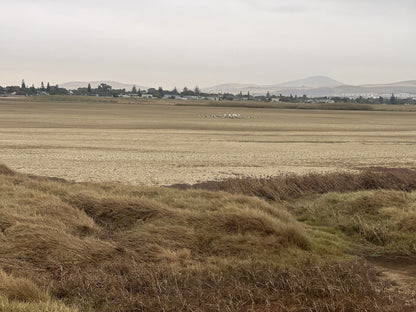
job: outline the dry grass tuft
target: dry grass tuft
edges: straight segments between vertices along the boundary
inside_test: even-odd
[[[26,302],[44,302],[48,301],[49,297],[45,292],[39,289],[34,283],[29,280],[22,278],[16,278],[6,274],[4,271],[0,270],[0,295],[6,296],[10,300],[14,300]]]
[[[114,198],[98,198],[92,195],[78,194],[69,200],[69,202],[72,206],[82,210],[98,224],[110,229],[119,230],[125,230],[131,228],[138,221],[146,222],[159,217],[165,217],[169,216],[169,212],[167,208],[149,199],[136,199]]]
[[[310,244],[309,240],[304,233],[301,227],[272,219],[264,213],[257,211],[241,210],[239,211],[235,211],[220,213],[215,216],[212,224],[216,227],[217,231],[224,231],[228,233],[239,234],[244,234],[252,232],[258,233],[262,236],[268,236],[273,235],[279,237],[279,242],[285,246],[292,244],[302,249],[308,250]]]
[[[340,230],[360,243],[367,243],[380,252],[403,253],[416,256],[416,237],[414,233],[416,225],[416,192],[408,193],[400,191],[383,191],[379,190],[348,193],[330,193],[312,198],[295,200],[286,204],[287,209],[293,212],[300,219],[314,225],[332,227]]]
[[[413,214],[405,216],[398,224],[398,227],[400,231],[405,231],[413,233],[416,233],[416,213],[413,213]]]
[[[53,301],[41,302],[34,303],[32,302],[30,303],[10,300],[4,296],[0,296],[0,311],[3,312],[78,312],[79,310],[75,308],[68,307],[61,303]]]

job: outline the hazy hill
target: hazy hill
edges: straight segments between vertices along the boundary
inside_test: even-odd
[[[225,83],[227,84],[222,84],[211,87],[201,89],[205,92],[212,93],[239,93],[240,91],[244,92],[256,90],[260,91],[263,90],[263,86],[258,85],[254,84],[231,83],[230,83]]]
[[[241,84],[235,83],[231,83],[219,85],[203,89],[204,92],[210,92],[215,93],[219,92],[226,93],[232,93],[236,94],[240,92],[246,93],[249,92],[253,95],[263,95],[270,91],[271,94],[296,95],[300,96],[305,95],[313,97],[330,96],[347,96],[355,97],[362,96],[366,97],[371,96],[386,96],[393,93],[402,97],[411,97],[416,96],[416,80],[397,82],[396,83],[384,84],[347,85],[326,76],[315,76],[303,79],[270,85]]]
[[[339,86],[344,84],[331,78],[324,76],[312,76],[314,77],[310,77],[303,79],[291,81],[274,85],[276,87],[287,87],[308,88],[329,87]]]
[[[342,85],[344,84],[331,78],[323,76],[314,76],[307,78],[281,83],[270,85],[243,84],[235,83],[230,83],[218,85],[211,87],[203,89],[206,92],[224,92],[236,93],[243,92],[250,92],[254,94],[262,93],[262,94],[268,91],[273,92],[279,91],[286,88],[292,89],[295,88],[309,88],[328,87],[332,87]]]
[[[386,84],[367,84],[361,86],[365,87],[416,87],[416,80],[411,80],[409,81],[404,81],[392,83]]]
[[[102,83],[104,83],[110,85],[115,89],[122,89],[131,90],[134,84],[130,84],[122,83],[115,81],[72,81],[74,82],[69,82],[61,84],[60,83],[60,87],[65,88],[70,90],[74,90],[80,88],[87,87],[90,82],[92,88],[98,88],[96,87]],[[147,87],[141,86],[136,84],[136,88],[144,89],[148,89]]]

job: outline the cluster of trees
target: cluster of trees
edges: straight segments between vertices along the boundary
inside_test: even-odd
[[[395,105],[412,104],[416,104],[416,100],[411,98],[405,98],[407,99],[399,98],[393,94],[392,93],[390,97],[383,97],[381,96],[377,98],[365,98],[361,96],[357,98],[352,99],[343,97],[337,97],[331,98],[336,102],[350,103],[367,104],[391,104]]]
[[[310,98],[305,95],[301,96],[294,95],[284,96],[281,94],[278,96],[274,95],[270,96],[268,92],[266,96],[260,96],[255,98],[266,101],[269,101],[275,98],[282,102],[296,103],[315,102],[323,102],[332,101],[335,103],[345,103],[368,104],[391,104],[395,105],[412,104],[416,104],[416,100],[411,98],[399,98],[393,94],[389,97],[384,97],[372,98],[374,97],[365,98],[361,96],[356,98],[340,97],[318,97]]]
[[[89,83],[87,87],[81,88],[76,89],[78,90],[73,90],[71,94],[78,95],[89,95],[117,97],[124,93],[126,89],[119,89],[121,90],[113,89],[112,86],[104,83],[102,83],[95,88],[93,89]]]
[[[87,87],[80,88],[70,91],[64,88],[61,88],[57,85],[52,87],[49,82],[45,86],[44,82],[41,82],[41,86],[37,88],[32,84],[29,88],[23,79],[21,85],[22,86],[10,86],[4,87],[0,86],[0,94],[27,96],[36,95],[63,95],[67,94],[80,95],[106,96],[117,97],[123,95],[135,95],[140,97],[144,94],[149,94],[156,98],[162,98],[167,95],[174,96],[209,96],[206,93],[202,93],[198,86],[193,90],[189,89],[186,86],[180,93],[176,87],[172,90],[165,90],[161,87],[157,88],[150,88],[145,92],[133,86],[132,90],[128,91],[125,89],[113,89],[111,85],[102,83],[93,89],[89,83]]]
[[[142,96],[145,94],[150,95],[155,98],[162,98],[166,96],[173,96],[171,97],[180,96],[208,96],[209,94],[201,92],[198,86],[193,90],[189,89],[186,86],[180,93],[176,87],[172,90],[166,90],[161,87],[157,88],[149,88],[148,90],[144,91],[136,88],[136,86],[133,86],[132,90],[128,91],[125,89],[112,89],[112,87],[106,84],[102,83],[97,88],[93,89],[89,83],[88,88],[79,88],[73,91],[72,90],[73,94],[80,95],[91,95],[108,96],[112,96],[117,97],[121,95],[127,95]]]
[[[68,94],[68,90],[61,88],[57,85],[51,86],[49,82],[47,84],[45,88],[44,82],[41,82],[41,86],[37,88],[32,84],[29,88],[23,79],[22,80],[21,86],[12,86],[0,87],[0,94],[15,95],[27,96],[34,95],[48,94],[53,95],[59,95]]]
[[[191,90],[186,87],[180,92],[178,91],[176,87],[172,90],[165,90],[161,87],[157,88],[149,88],[148,90],[144,91],[136,88],[136,86],[133,86],[132,90],[120,89],[113,89],[112,86],[103,83],[94,88],[92,88],[90,84],[85,88],[78,88],[77,90],[73,90],[71,94],[78,95],[87,95],[110,96],[117,97],[123,95],[132,95],[141,97],[145,94],[150,95],[155,98],[162,98],[166,96],[173,96],[171,97],[180,96],[206,96],[209,95],[200,91],[199,87],[195,87],[195,89]]]

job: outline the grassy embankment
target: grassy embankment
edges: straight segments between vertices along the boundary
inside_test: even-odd
[[[231,180],[196,186],[185,191],[175,188],[140,187],[116,184],[71,183],[55,179],[32,177],[14,172],[4,166],[0,168],[0,311],[306,311],[414,311],[415,307],[406,302],[409,298],[389,288],[389,283],[382,280],[363,258],[372,254],[399,255],[412,259],[416,256],[416,192],[416,175],[412,170],[370,171],[357,175],[337,174],[256,179]]]
[[[204,107],[254,108],[287,109],[314,110],[336,110],[359,111],[391,111],[416,112],[416,105],[371,104],[345,103],[301,103],[279,102],[263,102],[251,100],[249,101],[232,101],[194,100],[161,99],[153,98],[117,98],[109,97],[79,96],[57,95],[55,96],[38,96],[11,98],[0,98],[1,102],[13,101],[39,103],[57,102],[80,103],[88,104],[101,103],[140,104],[157,104],[166,105]]]
[[[177,101],[179,100],[173,102],[177,106],[215,107],[245,108],[285,109],[314,110],[334,110],[357,111],[395,111],[412,112],[416,111],[416,105],[402,105],[380,104],[369,104],[347,103],[300,103],[278,102],[274,102],[244,101],[214,101],[210,100],[186,101]]]
[[[219,107],[242,108],[258,108],[281,109],[296,109],[319,110],[352,110],[369,111],[376,110],[374,106],[365,104],[343,103],[303,103],[273,102],[243,101],[210,101],[198,102],[194,101],[189,103],[187,102],[177,103],[174,105],[181,106],[196,106]]]
[[[356,242],[365,242],[364,247],[368,247],[374,251],[385,253],[397,252],[412,255],[416,254],[416,206],[414,189],[416,191],[416,171],[405,169],[372,168],[363,171],[359,174],[347,173],[310,174],[301,176],[295,175],[287,175],[279,177],[232,179],[219,182],[208,182],[192,185],[176,185],[181,189],[203,189],[215,191],[222,191],[234,194],[244,194],[262,198],[270,202],[278,203],[293,215],[300,221],[312,226],[322,226],[341,231],[350,237]]]

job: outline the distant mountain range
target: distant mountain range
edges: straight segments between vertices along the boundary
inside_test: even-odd
[[[393,93],[399,97],[416,97],[416,80],[399,82],[387,84],[383,84],[347,85],[328,77],[322,76],[315,76],[303,79],[282,83],[271,85],[239,84],[234,83],[224,84],[202,89],[204,92],[221,93],[231,93],[236,94],[240,92],[244,94],[249,92],[253,95],[260,95],[269,92],[272,94],[293,95],[301,96],[305,94],[310,97],[332,96],[349,97],[356,97],[361,96],[365,97],[382,96],[388,96]]]
[[[148,89],[147,87],[131,84],[122,83],[115,81],[91,81],[87,82],[83,81],[72,81],[74,82],[69,82],[61,84],[59,86],[66,89],[71,90],[75,90],[79,88],[86,88],[90,83],[92,88],[97,88],[97,86],[103,83],[112,86],[113,89],[126,89],[126,91],[130,91],[132,89],[133,85],[135,85],[137,89]]]
[[[310,97],[334,96],[345,97],[357,97],[361,96],[366,97],[389,96],[393,93],[398,97],[416,97],[416,80],[398,82],[387,84],[348,85],[325,76],[314,76],[308,78],[270,85],[243,84],[239,83],[231,83],[218,85],[206,88],[202,88],[202,91],[208,93],[230,93],[237,94],[241,92],[246,95],[248,91],[252,95],[263,95],[269,92],[277,95],[281,94],[286,96],[291,94],[299,96],[306,95]],[[115,89],[122,89],[131,90],[134,85],[113,81],[92,81],[88,82],[70,82],[59,85],[67,89],[76,89],[80,87],[87,87],[89,82],[94,89],[102,82],[110,85]],[[144,90],[149,88],[136,84],[136,88]]]
[[[315,76],[303,79],[282,83],[271,85],[242,84],[235,83],[223,84],[207,88],[201,89],[206,92],[219,93],[217,92],[226,93],[226,92],[233,93],[237,93],[241,92],[245,93],[249,92],[253,94],[264,94],[265,92],[276,93],[276,91],[287,89],[310,89],[319,88],[334,87],[339,86],[344,84],[331,78],[323,76]]]

